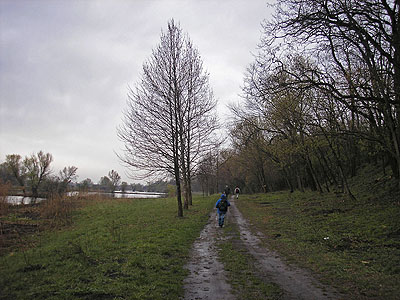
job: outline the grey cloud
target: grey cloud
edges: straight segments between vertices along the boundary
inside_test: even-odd
[[[226,111],[224,104],[237,98],[245,67],[252,59],[250,52],[254,50],[259,40],[260,22],[269,14],[264,0],[188,1],[108,0],[96,1],[92,0],[80,1],[55,0],[15,1],[1,0],[0,8],[0,163],[6,154],[17,153],[24,155],[41,150],[51,152],[54,157],[54,168],[61,168],[66,165],[77,165],[80,180],[89,177],[96,181],[111,169],[116,169],[122,176],[125,172],[114,153],[123,147],[116,137],[116,128],[121,121],[122,111],[125,107],[128,85],[134,85],[140,78],[142,64],[151,55],[151,51],[159,41],[160,32],[170,18],[175,18],[197,46],[204,61],[205,68],[209,71],[215,95],[220,101],[219,110]]]

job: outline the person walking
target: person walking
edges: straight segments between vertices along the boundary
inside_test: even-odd
[[[216,203],[216,206],[218,214],[218,218],[219,226],[222,228],[224,224],[224,221],[225,215],[227,212],[230,205],[230,203],[228,200],[226,195],[224,194],[223,193]]]
[[[227,199],[229,199],[230,189],[228,185],[226,185],[224,190],[224,194],[225,194]]]
[[[237,185],[234,191],[234,192],[236,195],[236,199],[238,199],[240,192],[240,190],[238,186]]]

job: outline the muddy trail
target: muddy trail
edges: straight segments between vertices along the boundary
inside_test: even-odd
[[[253,234],[247,221],[236,207],[233,196],[230,200],[231,206],[227,215],[227,222],[231,222],[236,224],[240,232],[240,237],[241,241],[249,253],[253,256],[257,263],[257,267],[262,274],[272,282],[280,286],[283,291],[283,295],[282,299],[344,299],[344,297],[330,287],[322,285],[319,281],[314,278],[310,272],[287,264],[280,258],[278,254],[262,246],[260,239],[264,237],[259,233]],[[213,211],[207,224],[196,241],[193,246],[191,259],[185,267],[190,271],[190,275],[184,280],[185,295],[184,300],[206,299],[210,300],[217,299],[236,299],[228,282],[222,263],[219,262],[217,256],[217,246],[218,240],[222,238],[221,229],[217,225],[216,216],[216,211]]]
[[[185,292],[185,300],[206,299],[210,300],[217,299],[221,299],[228,300],[235,299],[231,293],[231,288],[227,281],[227,280],[223,266],[217,259],[217,240],[219,236],[218,230],[222,230],[217,225],[215,216],[216,212],[213,212],[210,216],[207,224],[201,233],[199,238],[194,243],[191,251],[191,259],[185,267],[191,272],[184,282]]]

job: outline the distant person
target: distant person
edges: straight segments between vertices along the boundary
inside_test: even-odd
[[[234,192],[236,195],[236,199],[238,199],[240,193],[240,189],[237,185],[234,191]]]
[[[228,185],[226,185],[224,190],[224,194],[225,194],[227,199],[229,199],[230,189]]]
[[[218,218],[219,226],[222,228],[224,224],[224,221],[225,215],[227,212],[230,205],[230,203],[227,199],[226,195],[224,194],[222,194],[220,198],[216,203],[216,206],[218,214]]]

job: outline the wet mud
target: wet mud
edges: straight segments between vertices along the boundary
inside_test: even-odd
[[[217,226],[216,217],[215,218],[216,212],[213,212],[210,216],[207,224],[201,233],[199,238],[195,242],[192,248],[191,258],[188,264],[185,266],[190,272],[189,276],[185,279],[184,284],[185,293],[184,300],[191,300],[204,299],[211,300],[218,299],[231,300],[235,299],[231,292],[231,287],[228,283],[222,263],[218,262],[217,255],[216,243],[219,237],[219,232],[217,231],[224,230]]]
[[[287,300],[316,299],[345,299],[345,297],[330,287],[322,284],[308,271],[285,263],[278,254],[266,248],[262,245],[260,239],[266,238],[260,233],[255,234],[251,232],[249,223],[242,215],[235,205],[235,200],[233,196],[230,200],[231,204],[226,221],[236,223],[240,232],[240,238],[249,253],[254,257],[257,262],[257,269],[269,280],[274,283],[279,285],[284,292],[283,299]],[[230,300],[235,299],[224,271],[223,264],[218,261],[217,256],[217,241],[222,237],[221,233],[224,229],[219,228],[216,219],[216,212],[214,211],[210,216],[207,224],[193,245],[191,258],[186,267],[190,272],[190,275],[184,280],[185,300],[208,299],[221,299]]]

